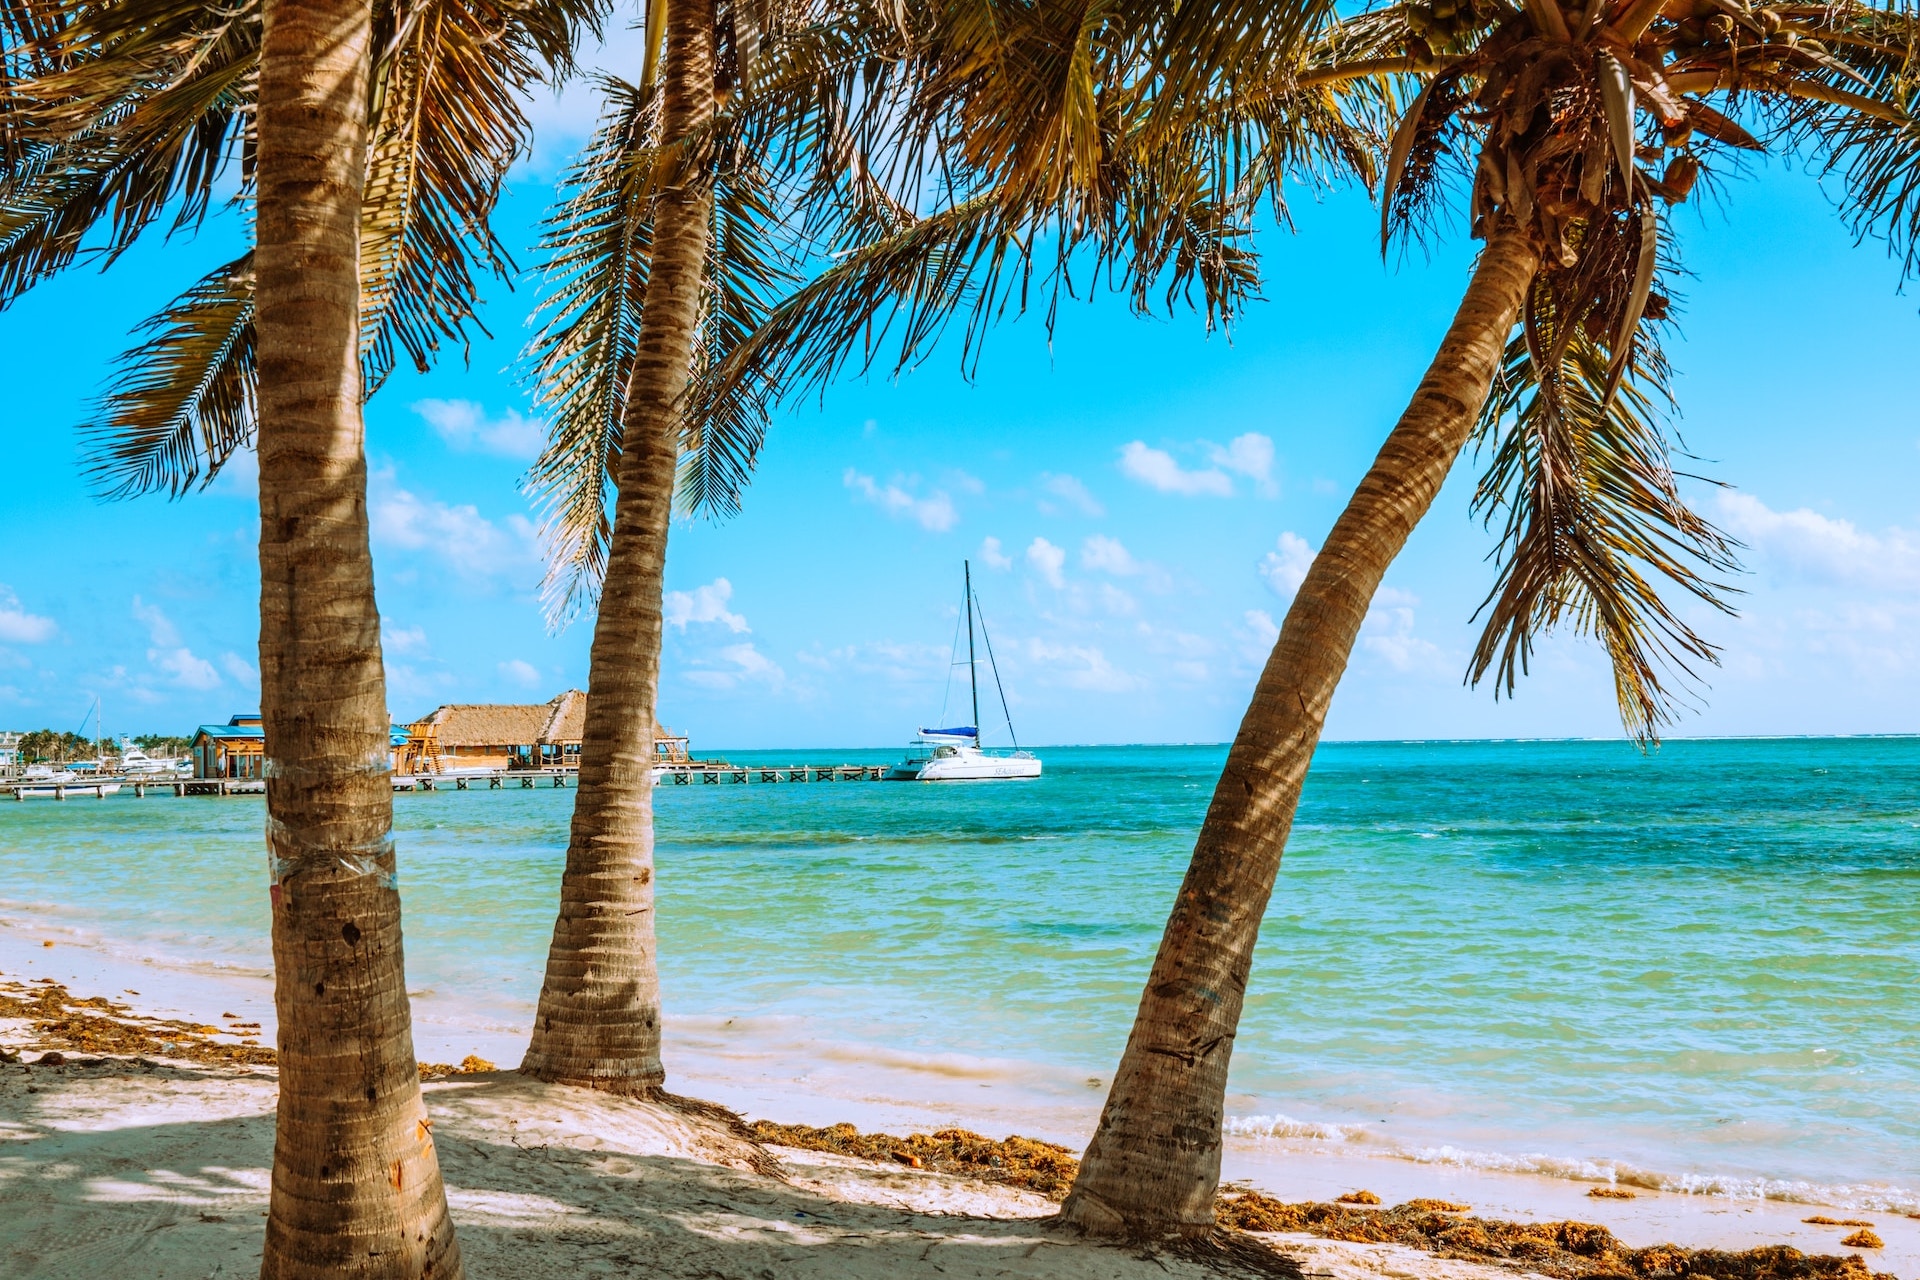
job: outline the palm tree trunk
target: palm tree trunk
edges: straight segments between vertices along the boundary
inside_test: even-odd
[[[1442,345],[1409,405],[1329,535],[1292,603],[1225,765],[1166,929],[1099,1124],[1062,1211],[1063,1220],[1096,1234],[1147,1237],[1207,1234],[1214,1226],[1213,1203],[1220,1175],[1224,1098],[1230,1057],[1261,921],[1276,879],[1302,785],[1332,699],[1371,601],[1386,571],[1436,496],[1479,415],[1540,255],[1525,234],[1504,229],[1489,241]]]
[[[368,533],[358,342],[358,234],[365,167],[370,39],[370,0],[270,0],[265,9],[258,102],[257,291],[262,705],[267,751],[267,821],[279,1044],[279,1100],[263,1277],[459,1277],[462,1267],[420,1091],[403,970],[400,909],[392,844],[387,711]]]
[[[687,177],[659,195],[654,211],[652,252],[637,349],[624,415],[613,534],[593,639],[579,779],[560,903],[530,1045],[521,1069],[542,1080],[642,1094],[663,1085],[654,906],[652,760],[662,635],[663,580],[683,407],[702,303],[714,195],[703,163],[691,162]],[[662,78],[663,134],[669,145],[703,130],[714,111],[712,0],[669,0]]]

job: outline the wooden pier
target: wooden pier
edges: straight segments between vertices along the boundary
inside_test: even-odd
[[[884,781],[888,765],[802,765],[742,766],[724,762],[704,761],[655,768],[656,786],[719,785],[750,785]],[[394,775],[391,782],[395,792],[439,791],[569,789],[578,787],[578,770],[571,767],[530,770],[489,770],[484,772]],[[257,778],[197,778],[118,778],[121,790],[140,798],[152,795],[228,797],[265,794],[265,781]],[[77,781],[63,786],[56,785],[54,799],[100,798],[97,783]],[[19,779],[0,779],[0,799],[24,800],[23,787],[45,788],[46,782],[27,783]]]

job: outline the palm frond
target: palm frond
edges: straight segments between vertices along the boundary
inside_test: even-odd
[[[523,106],[529,87],[570,65],[573,45],[583,30],[597,30],[604,4],[517,4],[492,0],[427,0],[412,8],[387,10],[383,51],[375,67],[376,109],[363,205],[362,256],[362,365],[369,392],[381,384],[402,351],[420,372],[429,368],[442,340],[465,343],[467,325],[477,325],[478,275],[487,271],[505,280],[512,268],[511,258],[489,224],[507,172],[524,150],[530,133]]]
[[[1880,10],[1860,6],[1844,14],[1831,14],[1825,44],[1832,59],[1869,83],[1872,97],[1900,105],[1906,118],[1892,120],[1867,113],[1811,104],[1799,113],[1789,129],[1795,140],[1812,143],[1827,174],[1841,176],[1847,193],[1841,209],[1858,233],[1883,236],[1908,277],[1920,271],[1920,15],[1907,8]],[[1835,72],[1823,77],[1838,87],[1843,79]]]
[[[769,175],[745,152],[721,163],[715,188],[714,221],[707,274],[708,294],[695,351],[681,453],[677,496],[684,511],[723,519],[738,514],[770,422],[768,388],[754,383],[736,384],[728,395],[713,395],[708,376],[759,329],[781,297],[798,284],[800,278],[777,243],[781,212],[766,181]]]
[[[0,307],[89,251],[110,263],[148,227],[167,219],[172,232],[197,225],[206,216],[229,164],[247,150],[258,48],[258,5],[244,2],[232,10],[173,0],[141,0],[69,9],[70,21],[57,22],[57,0],[14,0],[38,8],[41,38],[19,51],[40,73],[8,84],[4,110],[7,165],[0,177]],[[97,226],[107,228],[93,248],[86,247]]]
[[[654,139],[658,99],[640,87],[609,77],[601,81],[607,104],[594,137],[562,181],[563,203],[545,224],[541,241],[545,278],[539,329],[522,358],[522,380],[533,386],[548,421],[549,441],[523,484],[542,516],[542,538],[548,561],[542,592],[550,625],[561,626],[596,598],[611,539],[609,505],[620,454],[627,385],[636,351],[651,248],[651,197],[658,186],[661,161]]]
[[[256,385],[253,264],[251,251],[207,275],[138,329],[147,338],[120,358],[97,419],[81,428],[88,480],[102,496],[121,498],[162,491],[176,497],[211,482],[229,457],[252,442],[256,424]]]
[[[1730,588],[1717,578],[1737,572],[1736,545],[1685,504],[1677,490],[1665,413],[1671,406],[1667,362],[1649,330],[1643,326],[1625,382],[1608,398],[1610,352],[1589,326],[1573,322],[1555,344],[1559,364],[1551,366],[1527,338],[1515,337],[1479,425],[1479,447],[1489,458],[1474,497],[1474,510],[1490,525],[1501,519],[1497,581],[1476,616],[1486,618],[1467,676],[1474,685],[1492,671],[1496,690],[1511,696],[1540,636],[1563,624],[1600,641],[1611,661],[1621,719],[1632,736],[1646,741],[1671,721],[1698,664],[1717,664],[1717,652],[1661,597],[1660,581],[1725,612]]]

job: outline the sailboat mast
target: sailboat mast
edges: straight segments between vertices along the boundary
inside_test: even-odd
[[[977,665],[974,644],[973,594],[971,588],[970,561],[963,561],[963,571],[965,575],[965,585],[967,624],[969,647],[969,666],[974,734],[976,747],[979,743],[980,725],[977,682]]]

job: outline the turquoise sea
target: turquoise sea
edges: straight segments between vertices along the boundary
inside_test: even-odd
[[[1647,755],[1615,742],[1443,742],[1327,745],[1319,752],[1265,928],[1234,1064],[1231,1104],[1237,1134],[1314,1140],[1422,1159],[1800,1200],[1920,1212],[1920,739],[1674,741]],[[658,802],[661,961],[669,1019],[803,1028],[812,1039],[889,1054],[1031,1066],[1037,1077],[1087,1082],[1110,1072],[1225,750],[1223,746],[1042,749],[1048,774],[1036,783],[936,787],[880,784],[663,787]],[[258,799],[122,798],[0,806],[0,917],[67,927],[161,959],[265,967],[266,894]],[[396,796],[410,985],[524,1026],[539,984],[572,792],[480,791]],[[715,752],[740,763],[889,761],[897,752]]]

